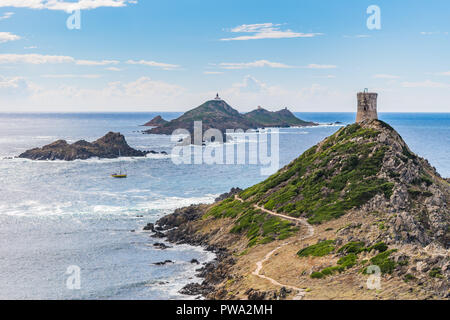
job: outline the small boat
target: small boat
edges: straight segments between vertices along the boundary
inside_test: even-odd
[[[112,174],[111,176],[114,178],[127,178],[127,174],[124,174],[120,173],[118,174]]]
[[[115,173],[111,174],[111,177],[116,178],[127,178],[127,176],[126,172],[122,172],[122,162],[120,160],[120,155],[121,157],[120,151],[119,149],[119,173]]]

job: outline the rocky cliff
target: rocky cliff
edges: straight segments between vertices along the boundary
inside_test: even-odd
[[[19,158],[25,158],[35,160],[61,160],[72,161],[78,159],[82,159],[83,160],[94,157],[103,158],[118,158],[119,154],[124,157],[144,157],[148,152],[132,149],[127,143],[124,136],[119,133],[110,132],[98,140],[91,143],[84,140],[81,140],[71,144],[64,140],[59,140],[52,143],[41,148],[30,149],[19,155]]]
[[[170,241],[206,246],[219,253],[218,259],[200,270],[206,278],[202,284],[189,286],[184,289],[193,294],[201,294],[212,299],[450,299],[449,283],[450,271],[450,228],[450,184],[425,160],[413,153],[395,130],[382,121],[372,120],[345,127],[311,148],[278,172],[262,182],[243,191],[237,190],[218,198],[218,202],[210,206],[202,205],[181,209],[157,222],[157,237],[167,236]],[[368,285],[369,273],[379,272],[379,281],[373,286]]]

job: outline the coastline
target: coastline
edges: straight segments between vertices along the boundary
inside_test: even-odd
[[[184,295],[201,297],[205,299],[224,299],[227,293],[226,291],[221,291],[215,292],[215,286],[227,279],[230,275],[230,269],[236,262],[228,248],[214,241],[214,232],[199,234],[200,229],[193,226],[201,217],[211,205],[229,197],[241,191],[239,188],[233,188],[230,192],[220,195],[213,204],[196,204],[174,210],[174,212],[164,216],[154,223],[148,223],[144,228],[144,230],[153,232],[151,238],[164,239],[170,243],[178,245],[185,244],[202,248],[207,251],[214,253],[215,257],[211,260],[206,262],[196,270],[196,277],[203,279],[202,283],[194,282],[186,285],[178,292]]]

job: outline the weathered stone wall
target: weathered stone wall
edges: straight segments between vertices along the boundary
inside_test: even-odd
[[[367,120],[378,119],[377,108],[377,99],[378,93],[361,92],[357,94],[358,104],[356,122],[358,123]]]

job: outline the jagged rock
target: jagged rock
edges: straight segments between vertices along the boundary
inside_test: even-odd
[[[154,225],[153,223],[149,223],[142,229],[145,231],[154,231]]]
[[[190,283],[185,286],[179,291],[181,294],[190,295],[201,295],[205,296],[214,291],[214,286],[209,285],[205,283],[200,284],[196,283]]]
[[[259,300],[264,300],[266,296],[266,292],[262,292],[257,290],[251,289],[246,292],[246,293],[248,296],[248,300],[252,300],[255,301]]]
[[[163,261],[154,263],[152,264],[160,266],[162,265],[171,264],[175,263],[171,260],[167,260]]]
[[[154,243],[153,246],[158,249],[164,250],[168,248],[173,248],[170,246],[165,245],[167,244],[161,243]]]
[[[229,192],[221,194],[220,196],[215,199],[215,202],[218,202],[226,199],[240,193],[243,190],[239,188],[231,188],[231,190]]]

